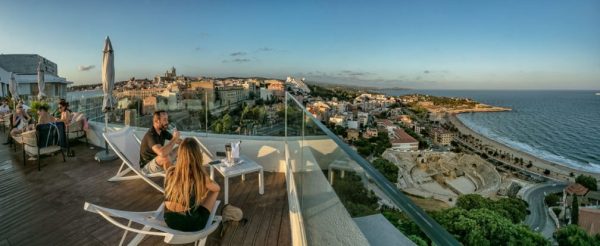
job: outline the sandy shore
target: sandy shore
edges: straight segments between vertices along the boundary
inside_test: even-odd
[[[510,147],[484,136],[469,128],[465,125],[453,114],[448,114],[448,120],[463,134],[468,134],[480,140],[483,145],[487,145],[494,149],[496,149],[503,152],[510,153],[515,157],[522,158],[525,164],[524,166],[514,165],[519,168],[525,169],[529,171],[537,173],[543,176],[547,176],[542,173],[547,169],[551,171],[550,177],[555,179],[574,182],[574,179],[580,174],[590,175],[595,177],[596,179],[600,179],[600,173],[596,173],[588,172],[572,168],[564,164],[551,162],[537,157],[525,152]],[[533,167],[527,169],[525,166],[530,160],[532,163]],[[571,172],[575,174],[574,177],[570,177]]]

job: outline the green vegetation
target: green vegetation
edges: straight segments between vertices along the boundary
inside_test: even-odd
[[[577,195],[574,195],[572,202],[571,211],[571,224],[577,225],[578,224],[579,210],[579,205]]]
[[[549,242],[544,239],[540,234],[532,231],[526,226],[520,223],[525,218],[526,212],[526,205],[524,201],[512,198],[507,198],[496,201],[490,199],[484,198],[479,195],[465,195],[458,198],[456,207],[436,212],[430,212],[431,216],[447,230],[451,234],[455,236],[457,240],[465,245],[549,245]],[[417,237],[426,242],[430,242],[424,233],[411,221],[404,215],[391,210],[389,211],[383,211],[383,215],[389,220],[401,231],[411,239]]]
[[[547,206],[557,206],[559,201],[560,201],[560,196],[558,195],[559,194],[553,193],[545,197],[545,199],[544,199]]]
[[[381,173],[386,177],[386,179],[392,183],[396,183],[398,179],[398,173],[399,169],[396,165],[391,162],[387,160],[382,158],[378,158],[372,162],[372,165]]]
[[[430,212],[430,215],[461,243],[465,245],[549,245],[549,242],[538,233],[532,231],[520,222],[526,217],[527,206],[524,201],[513,198],[506,198],[495,201],[476,195],[466,195],[459,197],[456,207],[435,212]],[[353,175],[343,179],[336,179],[334,189],[352,216],[366,215],[380,212],[397,228],[418,245],[431,245],[431,242],[415,223],[410,220],[406,214],[384,206],[378,210],[376,200],[372,195],[367,195],[358,176]]]
[[[339,100],[348,101],[352,100],[358,96],[360,94],[356,91],[354,91],[349,88],[344,88],[340,87],[336,88],[327,88],[322,86],[314,85],[308,85],[308,86],[311,91],[311,95],[315,97],[320,97],[326,99],[326,100],[330,100],[334,97],[335,97]]]
[[[375,214],[378,212],[377,207],[378,209],[377,197],[373,193],[366,190],[361,180],[361,177],[353,173],[346,173],[345,178],[336,178],[333,187],[336,193],[352,217],[357,217]]]
[[[557,231],[555,232],[554,236],[557,241],[559,246],[575,246],[600,245],[600,234],[596,234],[595,236],[589,236],[586,231],[585,231],[576,225],[567,225],[569,226],[562,227]]]
[[[597,191],[597,181],[594,177],[585,175],[580,175],[575,179],[576,183],[580,184],[593,191]]]
[[[377,137],[373,137],[368,139],[364,139],[361,135],[358,140],[354,141],[353,143],[357,148],[357,152],[363,156],[366,157],[372,154],[376,157],[380,157],[381,155],[386,149],[391,147],[391,145],[387,132],[379,132]]]
[[[422,119],[427,119],[429,114],[428,110],[424,108],[419,106],[413,105],[414,106],[410,106],[409,109],[414,112],[416,116]]]
[[[557,217],[558,219],[562,210],[561,208],[555,207],[556,208],[552,208],[552,210]]]
[[[527,203],[523,200],[516,198],[502,198],[496,201],[481,196],[477,194],[467,194],[459,197],[456,203],[456,207],[464,209],[469,211],[475,209],[480,209],[484,208],[487,209],[492,210],[497,213],[510,220],[514,223],[518,223],[524,220],[527,214]]]
[[[425,95],[415,95],[419,97],[418,101],[422,102],[423,101],[429,101],[433,103],[433,105],[438,106],[449,108],[467,107],[470,108],[475,107],[478,103],[469,99],[463,98],[458,98],[444,97]]]

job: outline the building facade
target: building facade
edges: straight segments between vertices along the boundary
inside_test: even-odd
[[[45,86],[44,91],[48,98],[66,98],[67,86],[72,83],[62,77],[58,76],[57,64],[37,54],[2,54],[0,57],[0,96],[9,96],[9,86],[11,75],[13,73],[17,83],[19,96],[26,99],[30,96],[37,96],[39,91],[38,86],[38,68],[41,62],[41,67],[44,71]]]

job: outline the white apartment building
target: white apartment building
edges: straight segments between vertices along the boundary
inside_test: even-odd
[[[46,96],[50,98],[55,97],[66,98],[66,91],[67,85],[73,83],[58,75],[57,64],[37,54],[0,54],[0,96],[8,96],[11,73],[13,73],[18,86],[18,94],[23,97],[33,96],[37,96],[39,90],[37,84],[38,80],[37,76],[38,72],[38,67],[41,61],[44,72],[45,92]]]

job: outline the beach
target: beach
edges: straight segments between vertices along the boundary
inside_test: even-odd
[[[600,174],[580,170],[558,163],[551,162],[540,158],[520,150],[515,149],[491,139],[471,129],[465,125],[457,118],[455,114],[447,114],[447,119],[464,135],[470,135],[480,140],[482,145],[504,152],[512,154],[515,158],[522,158],[525,164],[523,166],[514,164],[510,161],[503,161],[518,168],[534,172],[540,175],[552,178],[556,180],[574,182],[575,178],[580,174],[590,175],[600,180]],[[527,169],[525,166],[531,160],[533,167]],[[545,175],[543,171],[548,170],[552,173],[549,175]],[[573,177],[569,176],[571,172],[575,175]]]

